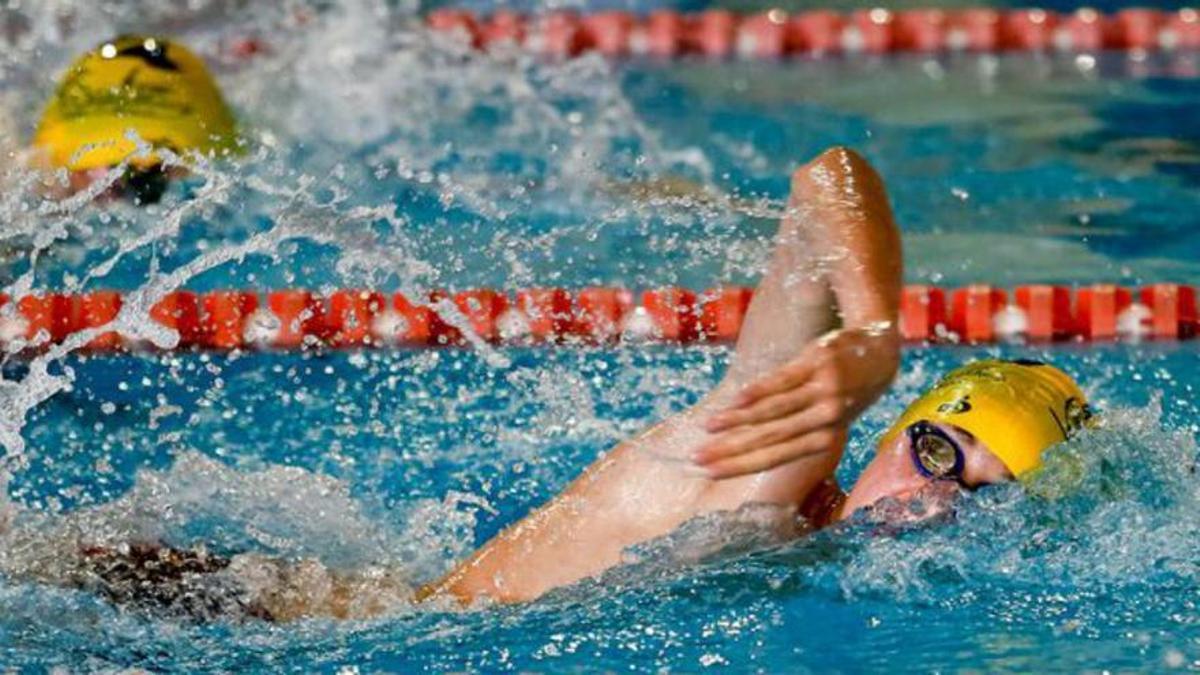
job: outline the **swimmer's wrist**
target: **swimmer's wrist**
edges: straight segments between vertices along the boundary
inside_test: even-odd
[[[900,341],[900,334],[897,322],[885,319],[880,319],[856,325],[843,326],[830,330],[816,338],[816,343],[825,347],[831,346],[837,342],[852,336],[864,338],[875,344],[887,346],[893,346],[898,352]]]

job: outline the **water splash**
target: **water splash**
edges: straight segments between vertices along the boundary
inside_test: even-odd
[[[131,287],[114,327],[133,339],[168,348],[175,339],[148,319],[148,307],[174,288],[222,278],[241,284],[274,278],[307,286],[395,286],[405,291],[462,283],[471,263],[455,252],[475,244],[475,217],[503,224],[520,212],[601,207],[600,221],[627,220],[624,202],[619,208],[603,192],[612,175],[635,177],[682,169],[704,179],[712,173],[701,152],[668,148],[636,115],[609,64],[596,58],[554,65],[521,53],[493,57],[463,50],[415,27],[411,8],[364,0],[323,8],[300,3],[285,9],[247,10],[246,24],[271,30],[269,48],[255,60],[226,66],[227,95],[240,113],[251,154],[237,163],[188,163],[192,177],[158,205],[138,210],[118,204],[96,208],[91,201],[121,174],[121,166],[80,194],[57,197],[44,186],[65,183],[65,174],[44,175],[15,163],[5,170],[0,208],[6,223],[0,242],[9,247],[10,295],[19,296],[46,286],[70,290],[99,286]],[[58,73],[53,65],[95,41],[92,31],[118,31],[135,17],[149,30],[159,23],[201,46],[219,64],[223,35],[214,32],[210,19],[229,7],[210,1],[168,18],[166,6],[148,2],[137,11],[90,9],[67,3],[39,6],[20,20],[16,50],[54,55],[7,70],[4,83],[47,82]],[[15,456],[24,450],[19,434],[28,411],[70,384],[70,372],[51,374],[55,363],[84,341],[75,340],[36,359],[24,380],[0,382],[9,403],[0,424],[0,442]],[[594,226],[586,222],[537,237],[490,235],[485,248],[498,253],[506,283],[553,283],[558,272],[543,273],[563,245]],[[437,200],[436,223],[413,222],[401,202],[427,194]],[[32,127],[36,96],[27,96],[16,117],[23,128]],[[286,253],[318,250],[309,274]],[[7,146],[18,149],[25,142],[17,128],[3,138]],[[452,324],[466,324],[449,303],[439,309]],[[507,360],[475,338],[497,368]],[[450,227],[451,247],[435,230]],[[514,158],[516,172],[496,170]]]
[[[6,163],[0,183],[4,286],[11,292],[115,286],[130,293],[114,328],[162,347],[175,338],[146,319],[150,304],[174,288],[368,285],[412,291],[438,286],[618,283],[637,285],[750,279],[760,269],[788,164],[832,141],[865,142],[889,166],[929,275],[974,275],[980,231],[948,238],[941,226],[1047,219],[1038,197],[1063,169],[1041,135],[1033,146],[988,135],[941,151],[941,128],[904,135],[856,116],[827,118],[847,91],[830,78],[865,81],[882,66],[845,64],[813,83],[796,63],[772,72],[684,64],[661,78],[623,70],[594,57],[557,65],[519,53],[483,55],[413,29],[414,6],[376,2],[254,4],[202,0],[182,9],[165,0],[116,6],[57,1],[4,10],[0,81],[0,147],[11,157],[24,146],[55,76],[74,54],[121,30],[163,30],[195,46],[208,58],[245,124],[249,153],[238,163],[201,163],[156,206],[142,208],[53,195],[65,179]],[[14,663],[81,667],[333,669],[357,661],[387,669],[618,668],[635,658],[674,671],[726,663],[777,671],[800,663],[892,667],[931,642],[929,669],[962,667],[951,655],[975,649],[1004,654],[1014,669],[1038,669],[1047,646],[1097,655],[1097,637],[1122,654],[1160,655],[1120,630],[1168,635],[1176,654],[1193,651],[1195,494],[1185,467],[1195,455],[1195,408],[1184,407],[1195,359],[1120,351],[1073,358],[1111,414],[1112,424],[1062,451],[1060,482],[992,488],[964,499],[953,521],[882,535],[865,526],[785,544],[767,537],[755,513],[699,520],[678,537],[631,553],[638,563],[534,606],[471,613],[397,612],[381,622],[334,627],[313,621],[286,633],[250,626],[187,627],[116,611],[90,596],[12,583],[0,584],[4,631]],[[533,355],[512,349],[498,359],[451,353],[280,358],[176,356],[98,363],[72,354],[92,332],[30,360],[6,357],[0,391],[0,440],[9,452],[14,501],[5,504],[9,564],[30,566],[86,539],[162,538],[182,546],[204,541],[215,550],[317,560],[327,573],[394,564],[415,581],[427,581],[552,493],[604,448],[702,395],[724,366],[723,352],[674,355],[641,350]],[[871,436],[958,354],[911,357],[893,396],[869,412],[847,455],[846,479],[871,451]],[[1081,241],[1057,240],[1055,266],[1069,253],[1081,275],[1117,268]],[[1090,189],[1105,203],[1069,207],[1130,214],[1127,180]],[[1026,180],[1017,209],[987,201],[986,184]],[[266,38],[264,53],[250,61],[231,56],[226,45],[248,35]],[[748,122],[737,106],[768,90],[777,110]],[[1175,392],[1147,414],[1122,412],[1153,391]],[[1012,174],[987,170],[988,161],[1052,168]],[[808,113],[797,96],[828,96],[828,111]],[[633,105],[629,90],[652,90],[657,108]],[[919,231],[951,197],[961,209]],[[1153,182],[1163,204],[1179,196],[1167,179]],[[970,201],[950,195],[948,184],[969,187]],[[969,143],[1006,148],[998,158]]]

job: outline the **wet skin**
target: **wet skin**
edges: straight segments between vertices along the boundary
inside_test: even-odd
[[[497,602],[523,602],[619,565],[628,547],[666,535],[697,516],[758,504],[780,505],[780,518],[804,512],[814,493],[830,494],[829,482],[841,458],[848,428],[862,411],[887,389],[899,363],[898,309],[902,275],[901,243],[882,179],[865,159],[848,149],[835,146],[794,171],[787,208],[781,216],[771,260],[746,313],[732,361],[721,381],[699,402],[603,453],[558,495],[505,529],[444,577],[417,594],[469,604],[484,597]],[[748,391],[761,393],[764,410],[736,408]],[[723,411],[725,426],[715,429],[706,422]]]
[[[881,178],[861,156],[846,148],[831,148],[794,172],[787,210],[782,214],[770,263],[746,314],[733,359],[721,382],[703,400],[605,452],[560,494],[504,530],[441,579],[416,592],[416,599],[442,599],[467,605],[483,597],[495,602],[524,602],[621,564],[628,547],[666,535],[699,515],[736,510],[747,504],[777,505],[779,519],[792,525],[814,499],[835,507],[841,496],[831,479],[843,453],[848,429],[861,412],[886,390],[899,362],[898,310],[902,273],[900,237]],[[888,447],[849,496],[849,505],[873,503],[885,496],[913,494],[929,480],[905,480],[917,475],[906,453]],[[285,613],[271,608],[272,618],[330,615],[330,608],[303,593],[287,593],[298,602]],[[837,511],[824,507],[815,523],[826,524]],[[975,475],[976,453],[972,453],[970,480],[983,480]],[[885,458],[897,469],[897,477],[887,475]]]
[[[151,204],[159,201],[172,180],[186,177],[187,172],[179,167],[164,168],[160,166],[153,166],[142,168],[128,168],[105,189],[93,198],[97,202],[102,203],[124,199],[140,205]],[[56,196],[63,198],[74,195],[89,189],[98,181],[109,178],[108,174],[114,168],[102,168],[68,172],[68,185]]]
[[[875,456],[862,473],[835,513],[834,520],[845,519],[858,510],[878,504],[882,500],[890,498],[903,505],[919,498],[936,507],[925,512],[927,517],[940,512],[935,505],[948,503],[946,497],[957,493],[959,486],[954,480],[938,480],[922,475],[913,461],[912,442],[907,434],[899,434],[885,445],[879,447]],[[959,427],[943,423],[933,423],[936,427],[948,434],[959,444],[964,456],[963,484],[971,488],[1010,480],[1014,477],[1005,466],[987,447],[982,441]]]
[[[283,580],[263,594],[226,581],[223,585],[215,575],[231,567],[231,560],[198,550],[174,549],[159,542],[116,548],[93,546],[81,550],[84,567],[69,584],[99,593],[117,604],[204,622],[218,618],[251,618],[272,621],[286,621],[315,616],[371,616],[395,606],[398,588],[404,587],[388,576],[326,574],[317,578],[333,581],[323,596],[302,583],[312,562],[273,561],[263,557],[237,564],[268,564],[266,572]],[[958,481],[933,479],[919,473],[912,459],[912,442],[908,434],[901,434],[880,449],[848,495],[832,494],[813,512],[804,514],[816,526],[847,518],[859,509],[873,509],[875,519],[894,524],[924,520],[945,512],[963,487]],[[1012,479],[1012,475],[981,441],[954,425],[935,424],[959,444],[965,459],[962,483],[971,488]],[[431,588],[416,593],[416,600],[426,599]],[[918,499],[923,507],[918,513],[909,507]],[[374,597],[374,605],[357,597],[362,594]]]

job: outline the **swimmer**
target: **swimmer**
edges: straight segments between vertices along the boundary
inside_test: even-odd
[[[794,173],[788,208],[777,234],[774,257],[750,304],[730,367],[724,378],[705,399],[603,455],[558,496],[497,536],[444,578],[421,590],[420,597],[450,597],[467,604],[483,599],[502,602],[527,601],[620,564],[628,547],[668,534],[692,518],[757,503],[775,505],[784,530],[800,516],[799,533],[843,520],[859,509],[912,501],[943,502],[955,492],[1022,477],[1039,465],[1042,451],[1072,435],[1091,416],[1084,396],[1069,376],[1052,366],[1030,362],[981,361],[953,371],[909,408],[883,436],[876,454],[849,493],[842,493],[832,476],[843,455],[850,424],[887,389],[899,365],[898,305],[901,286],[901,244],[881,177],[855,152],[835,147]]]
[[[107,197],[127,197],[140,204],[158,202],[171,179],[187,173],[183,165],[164,161],[161,151],[168,151],[185,163],[193,153],[215,157],[239,153],[235,120],[203,62],[184,46],[166,39],[129,34],[104,43],[77,59],[68,69],[45,110],[34,135],[32,165],[68,172],[64,194],[74,194],[107,177],[111,169],[120,168],[122,172],[102,193]],[[139,142],[150,147],[138,148]]]
[[[559,495],[498,535],[441,579],[417,590],[406,584],[401,570],[382,567],[347,573],[331,572],[313,561],[284,561],[251,554],[224,558],[152,544],[120,547],[78,547],[76,554],[52,556],[57,566],[72,558],[65,575],[42,565],[23,576],[92,590],[119,603],[158,607],[202,619],[214,614],[283,621],[313,616],[362,617],[412,602],[472,603],[529,601],[619,565],[628,548],[668,534],[693,518],[755,504],[771,505],[778,522],[762,526],[794,536],[843,520],[858,510],[908,502],[944,503],[959,491],[1022,477],[1039,467],[1042,452],[1087,424],[1090,414],[1084,395],[1065,372],[1034,362],[979,361],[952,372],[910,406],[880,440],[876,454],[848,494],[841,491],[832,476],[843,455],[849,425],[887,389],[898,367],[900,342],[896,327],[901,277],[900,241],[881,178],[863,158],[848,149],[835,147],[795,172],[787,212],[781,221],[771,264],[756,292],[726,376],[703,400],[602,455]]]

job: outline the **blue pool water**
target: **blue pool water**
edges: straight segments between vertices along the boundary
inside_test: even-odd
[[[238,25],[272,36],[272,50],[250,63],[214,58],[217,74],[256,145],[243,161],[203,170],[154,208],[45,207],[15,168],[4,171],[0,221],[7,289],[288,287],[458,288],[542,284],[705,285],[755,280],[793,167],[828,145],[845,142],[865,152],[886,176],[904,234],[910,282],[1197,282],[1200,135],[1190,113],[1200,101],[1196,57],[1033,57],[800,61],[777,64],[542,62],[467,54],[405,27],[406,12],[364,0],[314,8],[304,23],[282,10],[196,2],[188,13],[154,3],[109,11],[82,4],[5,10],[8,50],[0,56],[0,146],[21,147],[56,76],[72,54],[117,31],[162,27],[213,55]],[[872,440],[910,397],[947,368],[984,353],[1049,358],[1082,378],[1108,425],[1059,451],[1046,484],[989,488],[967,497],[951,521],[895,532],[864,522],[783,546],[753,547],[745,536],[747,514],[700,522],[637,553],[638,562],[530,605],[463,612],[419,608],[365,622],[197,625],[119,610],[88,594],[17,582],[0,583],[0,663],[17,668],[336,671],[491,670],[851,671],[1165,669],[1199,664],[1197,432],[1195,345],[910,350],[895,389],[857,425],[840,478],[848,485],[869,456]],[[627,349],[609,350],[141,356],[4,360],[0,428],[24,441],[8,447],[14,522],[53,537],[76,525],[95,537],[160,537],[176,544],[314,558],[338,570],[376,563],[400,565],[416,583],[430,579],[552,494],[610,445],[698,399],[724,371],[725,349]],[[688,554],[716,537],[733,541],[729,553],[696,564]]]
[[[1014,486],[988,488],[968,497],[953,521],[889,534],[864,524],[751,554],[733,553],[701,564],[674,562],[697,539],[730,533],[730,523],[700,523],[681,542],[648,552],[641,563],[527,606],[466,612],[415,611],[369,622],[194,626],[118,612],[89,595],[10,585],[0,595],[6,663],[333,670],[348,664],[393,672],[415,669],[697,669],[713,664],[768,670],[952,669],[979,665],[1018,670],[1157,667],[1196,660],[1197,511],[1194,353],[1188,348],[1148,347],[1090,350],[1005,350],[1003,354],[1047,356],[1086,379],[1089,393],[1109,418],[1109,427],[1059,451],[1082,458],[1083,471],[1066,493],[1032,498]],[[254,356],[208,370],[196,355],[165,364],[139,359],[78,361],[75,389],[40,407],[28,424],[33,460],[9,490],[15,499],[40,509],[108,503],[105,527],[206,543],[218,551],[262,550],[289,556],[320,556],[331,564],[400,561],[426,580],[557,490],[601,450],[705,391],[720,371],[724,350],[690,350],[517,352],[510,367],[495,369],[470,352],[313,358]],[[966,349],[909,352],[899,386],[857,427],[841,477],[848,483],[869,457],[871,439],[930,376],[979,353]],[[162,397],[177,409],[155,414]],[[155,471],[134,480],[135,467]]]

